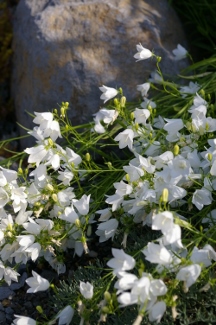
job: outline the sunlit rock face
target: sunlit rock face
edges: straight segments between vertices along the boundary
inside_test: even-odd
[[[115,88],[122,87],[126,98],[130,100],[138,96],[136,86],[147,81],[151,72],[155,69],[155,59],[149,59],[137,63],[133,56],[136,52],[136,44],[140,43],[145,47],[162,57],[161,68],[164,74],[174,75],[187,65],[187,60],[175,62],[172,51],[179,44],[186,46],[185,36],[177,16],[166,0],[105,0],[101,1],[93,0],[20,0],[16,10],[14,21],[14,35],[13,46],[14,54],[12,84],[12,94],[15,104],[18,123],[28,128],[32,129],[32,118],[28,113],[47,111],[58,108],[62,101],[66,101],[70,103],[69,117],[73,125],[92,120],[92,114],[98,111],[104,105],[100,98],[101,93],[98,87],[104,85]],[[27,147],[33,143],[31,138],[24,138],[22,142],[22,148]],[[21,134],[26,134],[26,130],[20,129]]]

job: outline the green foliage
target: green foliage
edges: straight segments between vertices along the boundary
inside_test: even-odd
[[[216,47],[216,36],[215,32],[216,28],[216,22],[215,18],[216,12],[216,2],[209,0],[180,0],[169,0],[170,3],[174,8],[178,14],[182,22],[185,29],[194,59],[199,60],[210,56],[215,53]]]

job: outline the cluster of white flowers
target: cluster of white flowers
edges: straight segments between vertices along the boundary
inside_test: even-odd
[[[114,285],[119,306],[124,307],[134,304],[138,304],[139,314],[134,324],[140,324],[144,315],[148,315],[150,321],[160,322],[167,308],[166,297],[169,288],[165,279],[168,274],[177,286],[183,280],[183,291],[187,292],[200,276],[202,270],[212,265],[212,261],[216,261],[216,253],[211,245],[207,244],[201,249],[195,247],[189,250],[183,243],[181,226],[190,229],[190,224],[186,219],[184,213],[180,214],[176,212],[176,208],[190,211],[194,209],[201,210],[213,202],[213,193],[216,189],[216,139],[213,135],[216,130],[216,120],[208,115],[208,103],[199,92],[200,86],[196,83],[190,82],[189,86],[179,87],[179,96],[184,99],[191,95],[192,100],[187,111],[187,118],[166,118],[156,115],[157,104],[148,98],[148,92],[152,83],[163,84],[163,78],[158,69],[147,82],[137,86],[143,101],[130,114],[130,118],[124,123],[125,127],[114,138],[120,149],[130,150],[132,158],[127,165],[122,166],[123,177],[120,181],[114,182],[115,194],[107,196],[105,202],[107,206],[92,213],[90,209],[90,195],[83,194],[78,200],[76,190],[69,185],[76,178],[85,179],[86,170],[81,169],[83,159],[69,147],[63,147],[56,143],[57,139],[62,137],[60,125],[54,114],[49,112],[35,113],[34,123],[38,125],[28,133],[36,139],[36,146],[26,149],[29,165],[26,174],[23,170],[13,171],[0,167],[0,279],[4,279],[9,284],[13,281],[17,281],[19,274],[12,268],[10,263],[26,263],[30,259],[34,261],[43,256],[58,273],[64,273],[66,268],[61,258],[61,253],[69,248],[73,248],[75,253],[80,256],[88,251],[86,232],[95,215],[100,215],[96,232],[100,242],[104,242],[116,235],[119,228],[124,229],[123,248],[127,249],[127,238],[131,228],[138,226],[149,226],[154,231],[160,231],[161,235],[158,239],[148,243],[140,252],[143,260],[155,264],[154,275],[143,271],[139,274],[131,272],[136,268],[137,260],[120,249],[112,248],[113,258],[107,262],[117,280]],[[122,113],[125,109],[126,99],[119,90],[103,85],[101,99],[105,102],[120,95],[121,99],[114,102],[113,109],[103,108],[94,115],[94,125],[91,131],[101,134],[106,133],[111,126],[125,117]],[[30,287],[27,292],[32,293],[50,288],[49,282],[33,271],[33,276],[25,281]],[[70,324],[75,311],[69,304],[48,324],[52,324],[58,319],[60,324]],[[84,300],[90,300],[95,297],[92,283],[81,281],[79,290]],[[159,63],[161,59],[140,44],[134,57],[139,61],[153,57]],[[179,44],[173,52],[176,60],[184,59],[188,52]],[[27,317],[17,315],[14,324],[28,324],[35,325],[36,321]],[[85,304],[80,300],[78,311],[83,325]],[[214,222],[215,209],[211,209],[205,221]],[[128,226],[126,219],[131,221]]]

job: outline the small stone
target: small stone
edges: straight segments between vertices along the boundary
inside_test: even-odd
[[[7,287],[0,287],[0,301],[4,300],[2,299],[10,298],[10,296],[13,296],[15,294],[12,290]]]
[[[6,321],[6,316],[4,312],[0,311],[0,325],[5,325]]]
[[[5,308],[6,315],[7,314],[13,314],[14,312],[14,310],[10,307],[9,307]]]

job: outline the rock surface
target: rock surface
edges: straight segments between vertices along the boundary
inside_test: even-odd
[[[100,98],[101,93],[98,87],[104,85],[116,88],[122,87],[128,100],[134,99],[138,95],[136,85],[146,82],[150,74],[155,68],[155,60],[150,59],[137,63],[133,56],[136,52],[136,44],[140,43],[163,58],[161,64],[163,73],[173,75],[186,65],[186,61],[176,62],[173,58],[172,51],[179,43],[185,47],[185,36],[181,25],[175,13],[166,0],[75,0],[19,0],[14,19],[14,33],[13,48],[14,52],[12,84],[12,95],[14,99],[18,122],[28,128],[32,128],[32,118],[27,113],[47,111],[57,108],[62,101],[68,101],[70,105],[69,117],[74,125],[92,119],[92,114],[98,111],[103,104]],[[23,148],[32,145],[32,137],[21,140]],[[21,135],[26,134],[26,130],[21,130]]]

